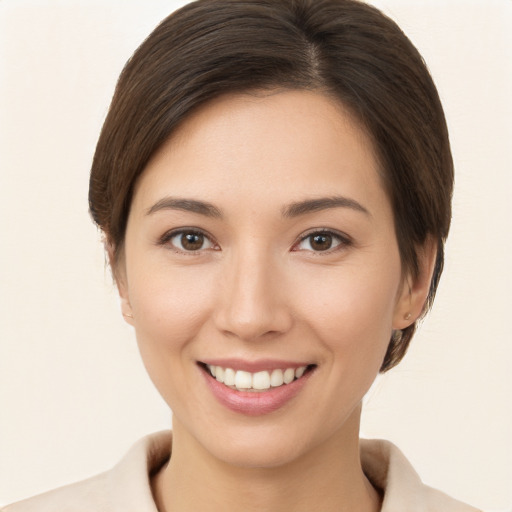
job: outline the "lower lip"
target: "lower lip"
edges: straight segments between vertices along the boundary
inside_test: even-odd
[[[209,388],[217,400],[223,405],[234,412],[250,416],[257,416],[271,413],[281,408],[295,397],[302,389],[308,380],[312,372],[308,370],[301,378],[297,379],[290,383],[264,391],[248,392],[235,390],[230,388],[219,382],[214,378],[206,370],[202,370]]]

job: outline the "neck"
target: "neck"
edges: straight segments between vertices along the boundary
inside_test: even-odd
[[[359,412],[357,410],[355,436],[350,431],[334,436],[295,460],[277,467],[253,468],[235,467],[213,457],[193,439],[178,421],[174,420],[173,447],[171,461],[156,476],[153,482],[155,501],[160,512],[177,512],[191,510],[201,510],[205,512],[229,512],[242,509],[249,512],[264,510],[270,512],[288,511],[301,512],[320,510],[324,512],[378,512],[380,508],[380,496],[367,479],[361,467],[358,442]]]

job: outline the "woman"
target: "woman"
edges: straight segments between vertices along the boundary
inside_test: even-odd
[[[157,389],[173,411],[173,436],[166,432],[141,441],[113,471],[5,509],[10,512],[34,510],[230,510],[234,509],[351,511],[438,510],[475,510],[423,485],[399,450],[387,442],[358,440],[362,399],[377,375],[397,365],[405,354],[417,322],[432,302],[443,266],[443,247],[449,229],[453,170],[446,125],[437,92],[418,52],[393,22],[373,8],[351,0],[266,0],[250,1],[211,0],[192,3],[164,20],[130,59],[121,76],[96,149],[91,174],[89,199],[91,214],[102,231],[126,321],[135,328],[143,361]]]

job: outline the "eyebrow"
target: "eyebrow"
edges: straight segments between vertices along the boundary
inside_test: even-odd
[[[146,214],[149,215],[162,210],[180,210],[195,213],[209,217],[216,218],[221,218],[222,214],[220,210],[212,204],[208,202],[191,199],[168,197],[166,197],[156,202],[152,207],[148,209]]]
[[[341,196],[333,196],[329,197],[310,199],[291,203],[282,209],[282,215],[286,218],[292,218],[318,211],[340,207],[349,208],[371,216],[368,210],[358,202],[352,199]],[[222,211],[209,202],[183,198],[165,197],[157,202],[147,210],[147,216],[162,210],[178,210],[195,213],[213,218],[223,218]]]
[[[371,216],[370,212],[358,202],[349,198],[341,196],[332,196],[295,202],[290,204],[283,209],[282,213],[284,217],[291,218],[318,211],[340,207],[352,209],[365,214]]]

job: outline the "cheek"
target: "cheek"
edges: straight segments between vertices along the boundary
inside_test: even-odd
[[[145,266],[134,264],[130,277],[130,302],[139,327],[141,331],[152,331],[159,334],[164,329],[170,339],[180,339],[188,334],[203,316],[208,314],[210,306],[213,302],[211,295],[214,279],[211,271],[205,266],[203,270],[191,267],[174,267],[163,265],[150,265],[148,271],[139,269]]]
[[[317,339],[321,340],[334,358],[349,370],[357,363],[363,365],[367,364],[379,366],[390,339],[397,288],[400,281],[400,265],[391,265],[385,269],[369,266],[355,266],[351,268],[327,269],[324,277],[316,275],[315,285],[311,286],[311,280],[303,274],[303,287],[309,291],[299,295],[300,307],[315,333]]]
[[[191,343],[211,315],[213,301],[212,294],[213,276],[186,268],[174,270],[152,267],[151,271],[138,271],[136,265],[130,276],[130,302],[133,312],[135,329],[140,352],[148,373],[156,386],[166,399],[173,390],[171,379],[175,382],[186,377],[183,373],[183,362],[192,359],[190,352]]]

